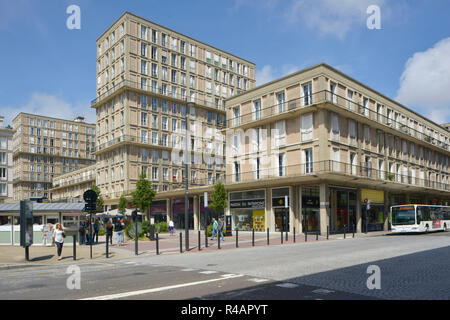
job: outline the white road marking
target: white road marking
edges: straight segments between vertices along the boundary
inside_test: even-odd
[[[198,273],[202,274],[214,274],[219,272],[217,271],[203,271]]]
[[[315,289],[317,290],[313,290],[312,292],[318,294],[327,294],[332,293],[335,291],[324,289]]]
[[[281,284],[277,284],[276,286],[284,288],[295,288],[299,286],[299,285],[291,283],[283,283]]]
[[[180,271],[187,272],[195,271],[198,269],[183,269]]]
[[[255,282],[257,283],[269,281],[268,279],[264,279],[254,278],[255,279],[250,279],[247,281]]]
[[[222,277],[214,279],[207,280],[188,283],[180,284],[169,286],[157,288],[141,290],[127,292],[109,295],[80,299],[78,300],[110,300],[117,299],[146,294],[163,291],[174,289],[191,286],[199,285],[208,283],[213,282],[222,281],[226,279],[229,279],[241,277],[244,275],[235,275],[228,277]]]

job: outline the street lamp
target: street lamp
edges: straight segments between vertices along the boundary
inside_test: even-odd
[[[190,109],[194,106],[194,102],[188,102],[186,106],[186,112],[185,119],[186,123],[185,146],[185,201],[185,250],[188,251],[189,249],[189,219],[188,212],[189,208],[188,189],[188,158],[189,160],[188,153],[190,157],[190,152],[188,148],[188,114],[190,113]]]

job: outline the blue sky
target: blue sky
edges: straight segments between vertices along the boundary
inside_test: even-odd
[[[8,124],[19,111],[40,113],[50,116],[68,118],[83,114],[90,122],[95,122],[95,114],[89,104],[95,96],[96,40],[123,12],[128,11],[254,62],[256,66],[258,85],[321,62],[326,63],[439,123],[450,122],[450,35],[450,0],[295,0],[160,1],[148,0],[111,1],[101,0],[0,0],[0,35],[3,45],[0,51],[0,115],[4,115]],[[67,8],[72,3],[81,7],[81,30],[70,30],[66,28]],[[381,30],[369,30],[366,25],[368,5],[378,5],[381,10]]]

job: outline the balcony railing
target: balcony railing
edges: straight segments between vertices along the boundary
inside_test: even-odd
[[[324,103],[330,103],[337,107],[346,110],[364,117],[372,121],[394,129],[404,134],[408,134],[416,139],[423,141],[446,150],[450,150],[450,145],[420,131],[407,126],[384,115],[368,108],[357,102],[352,101],[331,92],[325,90],[282,103],[287,104],[287,108],[283,107],[279,104],[274,105],[258,110],[227,119],[228,128],[232,128],[241,126],[255,122],[256,114],[262,115],[258,118],[264,119],[278,115],[286,114],[292,111]]]
[[[154,87],[148,84],[144,85],[140,83],[128,80],[124,80],[119,83],[107,91],[91,101],[91,106],[92,106],[103,100],[118,91],[124,87],[146,91],[164,96],[165,96],[180,100],[186,103],[189,102],[193,102],[198,105],[220,110],[225,111],[225,109],[221,109],[215,106],[212,102],[205,100],[197,98],[192,98],[186,95],[175,94],[167,90],[163,90],[162,88]]]
[[[355,165],[329,160],[326,161],[312,162],[299,165],[285,166],[281,170],[277,167],[266,168],[255,171],[241,172],[238,174],[227,175],[226,179],[230,184],[239,183],[247,183],[279,178],[289,178],[305,176],[309,176],[320,173],[332,173],[353,176],[356,178],[377,180],[379,181],[397,183],[420,187],[429,188],[446,191],[450,191],[450,185],[426,179],[422,179],[408,175],[398,174],[372,168],[370,165]]]

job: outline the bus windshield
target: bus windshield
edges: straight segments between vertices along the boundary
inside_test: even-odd
[[[411,225],[415,224],[415,210],[414,206],[401,206],[399,207],[392,207],[392,225]]]

